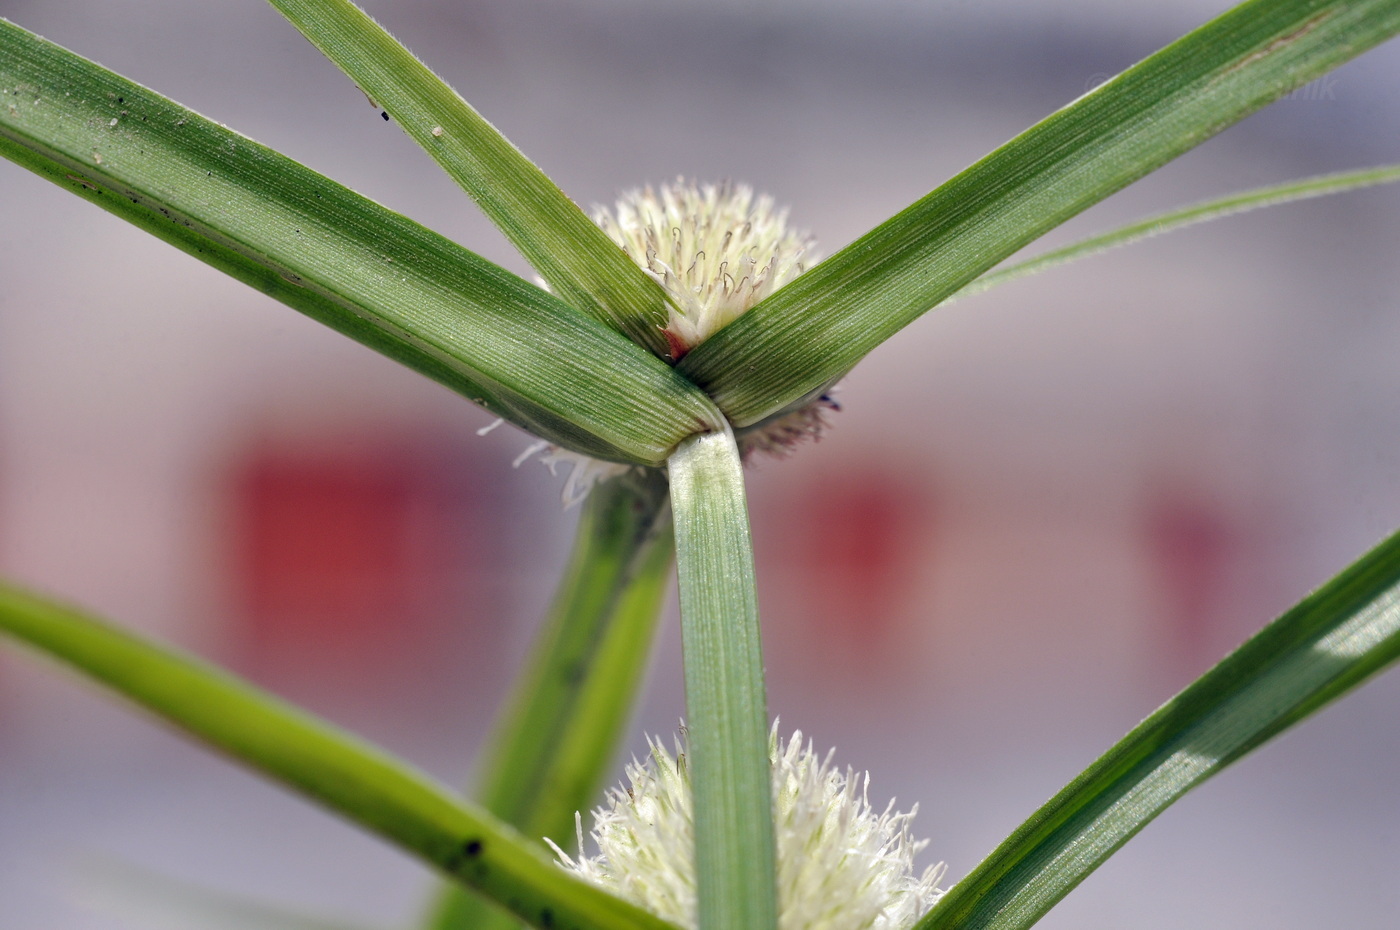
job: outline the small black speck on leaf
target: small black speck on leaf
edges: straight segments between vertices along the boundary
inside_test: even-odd
[[[451,852],[444,864],[449,871],[456,872],[468,863],[478,859],[483,849],[483,842],[479,839],[471,839],[464,842]],[[476,865],[477,872],[484,872],[484,867],[479,861]]]
[[[390,117],[387,111],[381,111],[381,116],[384,121],[389,121]]]
[[[549,908],[543,908],[540,913],[540,923],[546,929],[554,927],[554,916],[553,911]]]

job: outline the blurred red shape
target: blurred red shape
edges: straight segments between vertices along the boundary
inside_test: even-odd
[[[281,665],[283,657],[305,672],[319,662],[363,674],[389,673],[396,664],[431,647],[433,627],[466,610],[462,592],[480,566],[475,499],[462,479],[453,480],[461,465],[427,444],[386,435],[336,443],[259,442],[252,447],[235,470],[231,484],[234,590],[242,640],[255,666]]]
[[[774,553],[782,583],[777,589],[777,612],[791,617],[788,622],[817,652],[845,659],[854,654],[868,657],[887,651],[902,639],[912,598],[929,570],[928,550],[936,530],[934,501],[927,477],[872,464],[841,468],[808,481],[787,498],[776,521],[785,528],[783,545]]]

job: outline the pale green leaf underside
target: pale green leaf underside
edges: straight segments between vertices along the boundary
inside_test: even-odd
[[[193,883],[173,875],[154,871],[127,862],[101,862],[82,868],[75,895],[82,903],[116,917],[122,927],[139,927],[145,930],[389,930],[302,913],[286,905]]]
[[[694,799],[699,930],[774,930],[777,918],[775,844],[772,816],[768,726],[752,552],[741,462],[732,433],[728,430],[685,440],[669,460],[682,623],[687,721],[688,766]]]
[[[462,186],[565,302],[594,316],[660,355],[669,351],[660,329],[667,321],[667,296],[659,284],[650,278],[530,160],[454,91],[358,7],[346,0],[270,0],[271,3],[382,108]]]
[[[1400,657],[1400,535],[1396,533],[1266,628],[1149,717],[1022,825],[976,869],[953,888],[917,926],[917,930],[1021,930],[1031,925],[1125,842],[1183,794],[1271,737],[1357,686]]]
[[[737,427],[746,426],[821,390],[897,331],[1038,236],[1280,96],[1387,39],[1400,30],[1400,0],[1250,0],[1176,42],[1044,120],[775,293],[687,355],[677,368],[711,395]]]
[[[652,354],[546,293],[405,218],[224,127],[0,19],[0,153],[247,283],[447,385],[544,438],[600,458],[659,465],[683,437],[719,426],[719,414],[702,394]]]
[[[1400,181],[1400,165],[1390,165],[1310,177],[1233,194],[1155,215],[1108,232],[1090,237],[1007,267],[988,272],[961,289],[944,303],[981,293],[995,286],[1035,274],[1073,261],[1189,226],[1266,207]]]
[[[596,802],[612,768],[649,655],[658,616],[671,576],[673,545],[666,480],[658,471],[634,472],[595,486],[581,513],[574,549],[535,648],[496,725],[476,780],[475,801],[532,840],[548,837],[567,851],[573,851],[576,812],[585,812]],[[517,923],[479,898],[451,887],[440,897],[427,925],[435,930],[509,930]]]
[[[501,903],[535,927],[586,930],[673,930],[671,925],[568,875],[509,827],[463,801],[406,764],[195,659],[145,641],[73,610],[6,585],[0,585],[0,631],[58,660],[148,710],[179,729],[327,807]]]

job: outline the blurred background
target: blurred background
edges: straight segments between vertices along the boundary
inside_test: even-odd
[[[846,379],[833,428],[821,442],[753,470],[751,494],[773,712],[872,777],[871,802],[919,806],[918,828],[954,879],[1126,730],[1241,640],[1400,524],[1400,263],[1400,189],[1381,189],[1229,219],[1029,279],[924,316]],[[461,783],[550,594],[576,514],[560,507],[561,481],[536,463],[510,468],[529,439],[508,427],[479,438],[483,411],[4,162],[0,196],[0,573],[206,655],[410,758],[445,782]],[[764,4],[627,0],[374,0],[367,7],[586,206],[673,176],[745,181],[791,205],[791,217],[832,252],[1044,115],[1226,7],[1215,0],[1151,4],[789,0]],[[410,926],[434,879],[406,857],[7,647],[0,648],[0,929],[154,927],[147,915],[105,905],[87,878],[113,860],[311,913],[387,928]],[[1396,926],[1400,921],[1399,675],[1380,680],[1244,761],[1161,817],[1045,919],[1045,928]],[[0,0],[1,14],[280,150],[524,275],[529,270],[458,189],[270,7],[248,0]],[[1046,238],[1053,245],[1188,201],[1299,176],[1400,160],[1400,47],[1383,47],[1244,122]],[[673,605],[630,741],[673,732],[683,709]]]

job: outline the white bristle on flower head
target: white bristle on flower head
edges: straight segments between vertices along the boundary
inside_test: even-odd
[[[667,291],[673,302],[665,329],[674,361],[791,279],[802,273],[814,240],[788,227],[786,210],[777,209],[771,196],[756,196],[749,186],[727,182],[699,185],[679,178],[671,184],[629,191],[620,197],[613,211],[595,207],[594,218],[604,231]]]
[[[528,447],[513,461],[513,467],[518,468],[525,462],[537,456],[539,461],[547,467],[552,475],[557,475],[557,466],[566,465],[570,469],[561,494],[561,500],[566,508],[574,507],[585,499],[596,484],[627,473],[633,466],[596,459],[586,455],[553,445],[540,439]]]
[[[911,926],[943,894],[937,885],[945,870],[942,863],[916,874],[913,859],[928,843],[911,839],[908,827],[918,808],[905,813],[893,812],[893,802],[878,814],[867,801],[868,774],[857,779],[853,771],[833,768],[832,753],[821,759],[797,731],[785,745],[778,740],[775,729],[770,739],[778,876],[779,930],[902,930]],[[690,929],[697,923],[692,794],[682,746],[672,755],[652,740],[647,762],[632,761],[626,768],[627,786],[609,790],[605,806],[595,810],[592,837],[598,848],[597,856],[572,858],[551,842],[563,867],[658,916]],[[580,817],[578,827],[580,850],[584,840]]]

